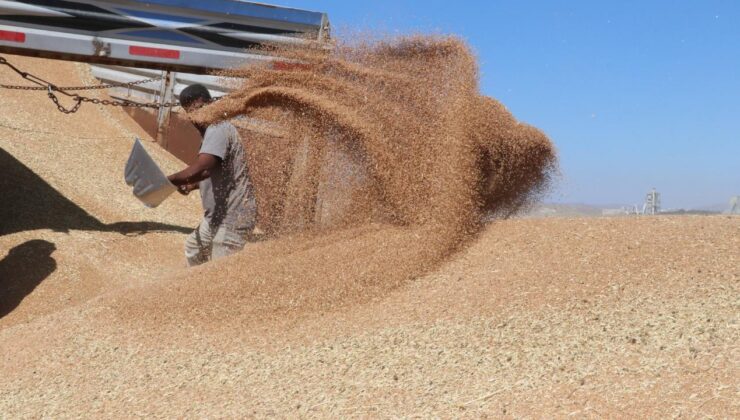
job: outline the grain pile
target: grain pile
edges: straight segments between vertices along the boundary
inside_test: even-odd
[[[106,227],[130,221],[186,226],[197,216],[197,199],[177,197],[153,214],[125,200],[129,191],[115,192],[130,141],[118,115],[91,108],[80,119],[64,120],[42,99],[29,109],[22,97],[0,91],[5,102],[15,101],[6,123],[33,125],[37,118],[52,122],[60,136],[4,136],[1,144],[25,180],[43,180],[35,194],[47,198],[50,188],[59,195],[28,208],[50,209],[45,217],[27,220],[0,236],[0,287],[33,277],[41,282],[0,323],[0,412],[9,417],[379,417],[402,416],[444,417],[685,416],[738,417],[738,301],[740,217],[665,217],[540,220],[501,220],[480,226],[477,215],[499,202],[504,212],[517,208],[542,178],[515,174],[546,173],[546,159],[531,164],[523,151],[544,150],[551,157],[549,144],[537,131],[515,122],[498,104],[477,96],[473,107],[497,118],[455,126],[444,136],[407,140],[394,137],[393,117],[384,113],[339,127],[329,114],[317,128],[291,113],[291,105],[247,108],[262,92],[286,92],[283,80],[312,74],[258,72],[264,86],[245,86],[240,101],[224,103],[218,112],[258,116],[333,142],[323,153],[339,155],[348,167],[315,172],[304,168],[323,165],[318,141],[291,144],[291,136],[275,136],[286,150],[303,147],[302,161],[257,163],[263,197],[278,197],[260,209],[273,238],[232,257],[192,270],[178,269],[183,233],[150,229],[130,238]],[[346,139],[342,130],[383,120],[389,153],[371,154],[384,140],[358,136]],[[347,58],[317,57],[316,83],[355,61],[372,59],[362,55]],[[323,181],[338,174],[352,173],[352,184],[334,186],[355,194],[349,203],[336,198]],[[469,55],[456,42],[442,40],[442,50],[469,64]],[[413,40],[382,48],[432,50],[441,44]],[[75,68],[54,63],[55,76],[76,77]],[[255,136],[255,147],[269,149],[267,129]],[[459,209],[424,193],[462,199]],[[363,106],[339,95],[336,102],[359,112]],[[399,165],[399,180],[383,171],[384,165]],[[90,165],[93,178],[67,175]],[[300,96],[312,100],[311,83],[302,83]],[[404,155],[405,148],[393,149],[396,140],[422,154]],[[48,61],[27,60],[30,67],[51,69]],[[488,126],[494,134],[487,139],[462,133],[485,133]],[[281,176],[265,181],[272,167]],[[312,197],[322,197],[322,206],[311,206]],[[17,200],[32,199],[11,188]],[[451,153],[436,153],[449,141]],[[476,79],[455,66],[466,81]],[[3,214],[22,215],[3,206]],[[449,183],[436,185],[432,174]]]
[[[130,190],[122,181],[122,170],[135,137],[141,137],[156,160],[168,171],[176,171],[182,164],[155,146],[142,130],[118,109],[83,106],[77,114],[65,115],[58,112],[44,92],[11,91],[2,89],[0,93],[0,198],[0,259],[0,313],[12,306],[16,308],[0,319],[0,327],[16,324],[84,302],[101,294],[131,284],[134,279],[145,281],[183,266],[181,253],[183,236],[199,221],[198,197],[167,201],[157,210],[149,211],[132,199]],[[88,67],[73,63],[4,55],[8,60],[22,69],[63,86],[95,84]],[[14,73],[4,68],[0,72],[0,83],[16,85],[26,83]],[[45,278],[43,268],[52,266],[50,258],[56,262],[56,269]],[[57,249],[45,257],[50,243]]]
[[[228,333],[207,331],[184,324],[154,329],[136,324],[122,325],[115,313],[99,302],[78,307],[22,325],[0,330],[0,373],[0,409],[11,417],[34,416],[65,417],[80,414],[96,417],[146,416],[153,417],[381,417],[398,416],[449,417],[664,417],[669,416],[735,418],[740,414],[737,404],[740,348],[737,325],[740,218],[675,216],[650,218],[507,220],[493,223],[472,246],[435,271],[378,300],[323,314],[277,329],[274,323],[234,325]]]

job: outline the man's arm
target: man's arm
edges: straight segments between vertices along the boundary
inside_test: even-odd
[[[204,153],[200,153],[193,164],[181,171],[168,176],[168,180],[177,187],[186,186],[192,184],[196,184],[201,181],[210,177],[210,171],[220,163],[220,158],[210,154]]]

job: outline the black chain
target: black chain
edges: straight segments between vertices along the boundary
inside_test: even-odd
[[[56,106],[59,111],[66,114],[70,114],[78,111],[81,105],[82,101],[81,97],[77,96],[75,105],[71,108],[66,108],[60,103],[58,98],[53,92],[51,86],[49,86],[48,91],[48,96]]]
[[[76,112],[80,107],[83,102],[99,105],[119,107],[128,107],[143,108],[158,109],[162,107],[172,107],[179,106],[179,103],[175,102],[155,103],[143,103],[127,100],[111,100],[85,97],[77,94],[67,94],[63,91],[59,91],[73,98],[74,104],[71,108],[66,108],[60,103],[59,99],[54,93],[53,89],[49,87],[48,92],[48,96],[57,107],[58,110],[63,113],[68,114]]]
[[[66,91],[81,90],[102,89],[112,87],[129,87],[154,81],[162,79],[160,78],[142,80],[134,82],[122,84],[70,87],[59,87],[39,77],[23,71],[19,69],[10,63],[4,58],[0,56],[0,65],[6,65],[23,78],[40,86],[0,85],[0,88],[23,90],[46,90],[48,96],[57,107],[60,112],[67,114],[74,113],[78,111],[82,103],[86,102],[99,105],[125,107],[129,107],[158,109],[164,107],[172,107],[179,106],[179,102],[151,103],[143,103],[127,100],[111,100],[85,97],[74,93],[69,93]],[[60,102],[58,96],[54,93],[57,92],[73,99],[74,105],[69,108],[65,108]]]
[[[70,91],[93,90],[113,88],[129,88],[135,86],[158,81],[163,80],[162,76],[125,83],[114,83],[86,86],[77,86],[57,87],[58,90]],[[39,91],[46,91],[48,88],[44,86],[12,85],[0,84],[0,88],[14,90]],[[0,64],[2,64],[1,60]]]

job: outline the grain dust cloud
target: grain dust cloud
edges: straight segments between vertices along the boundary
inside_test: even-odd
[[[165,319],[213,320],[241,318],[255,320],[294,312],[326,310],[354,301],[370,300],[431,269],[465,245],[480,230],[484,217],[511,215],[544,192],[557,163],[553,145],[540,130],[517,121],[498,101],[480,94],[476,59],[464,42],[452,37],[412,36],[364,43],[340,44],[328,50],[322,48],[278,51],[287,61],[271,65],[245,67],[229,74],[246,80],[233,93],[196,113],[193,120],[208,124],[235,117],[246,145],[258,206],[258,224],[271,240],[247,247],[237,255],[175,276],[146,290],[124,296],[118,301],[121,313],[146,313],[148,305]]]

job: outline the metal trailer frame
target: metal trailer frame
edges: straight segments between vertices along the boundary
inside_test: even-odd
[[[94,75],[105,82],[127,83],[161,74],[162,80],[133,87],[135,93],[163,104],[177,97],[186,84],[199,83],[206,85],[214,96],[221,96],[229,90],[220,85],[218,78],[205,75],[213,71],[253,63],[278,62],[279,58],[254,49],[265,44],[298,44],[327,41],[329,34],[329,20],[325,13],[288,8],[237,0],[0,0],[0,52],[92,63]],[[161,142],[170,117],[171,107],[161,107],[157,115],[158,131],[157,140]],[[111,94],[121,96],[121,89],[114,89]]]
[[[236,0],[100,0],[0,0],[0,52],[102,64],[145,68],[201,74],[254,62],[270,61],[275,58],[258,51],[247,51],[266,43],[293,44],[325,41],[329,35],[329,21],[325,13],[307,11]]]

